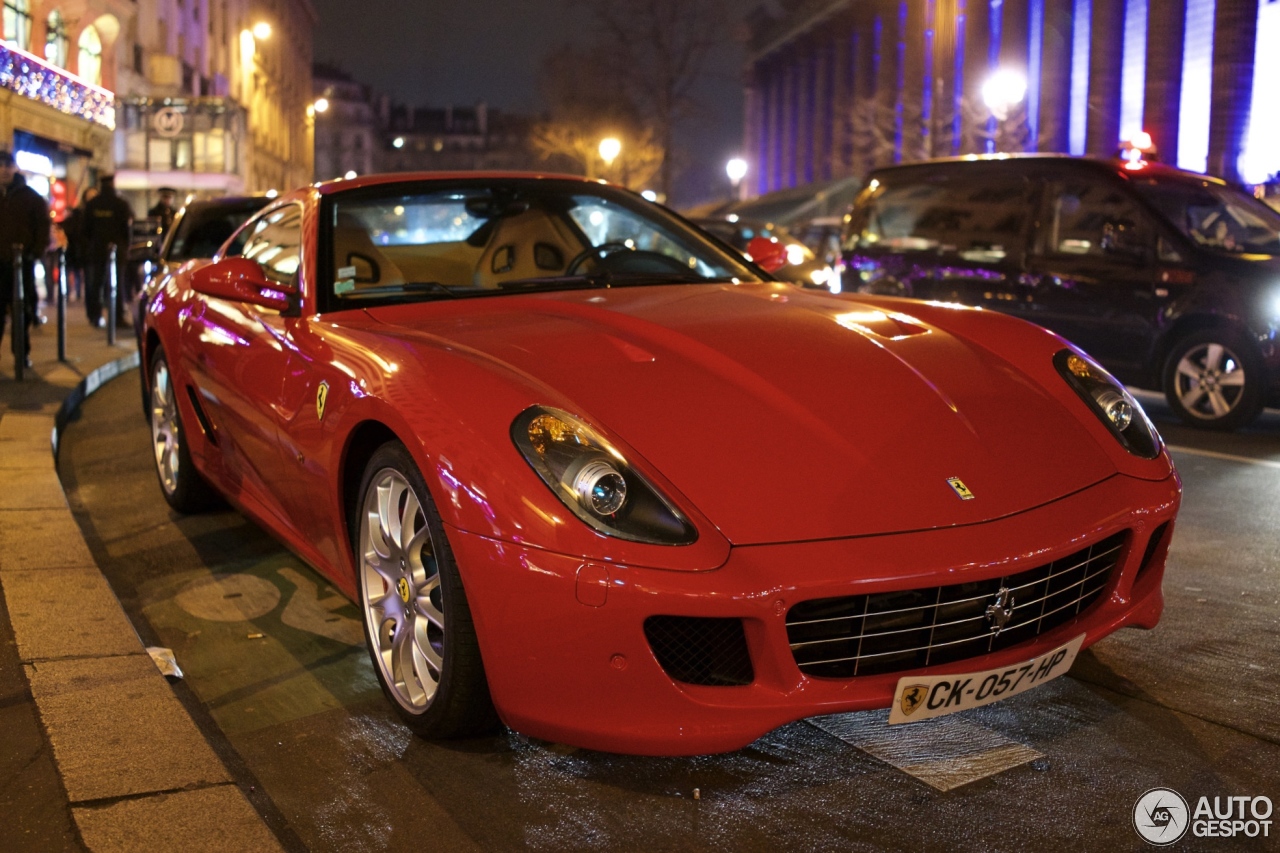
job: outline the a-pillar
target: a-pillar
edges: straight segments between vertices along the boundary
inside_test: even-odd
[[[1259,0],[1217,0],[1215,7],[1212,90],[1208,171],[1232,182],[1239,182],[1238,160],[1242,151],[1248,126],[1251,102]],[[1280,45],[1269,45],[1270,50],[1280,50]]]
[[[1185,0],[1148,0],[1148,18],[1143,129],[1151,135],[1160,159],[1169,163],[1176,163],[1177,159],[1186,5]]]
[[[1125,7],[1125,0],[1092,0],[1090,70],[1086,140],[1086,151],[1093,156],[1113,157],[1119,146],[1120,124],[1120,105]]]

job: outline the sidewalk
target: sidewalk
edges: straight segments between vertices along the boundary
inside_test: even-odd
[[[32,333],[32,362],[23,382],[16,382],[8,334],[0,351],[0,849],[20,851],[73,850],[112,851],[279,851],[276,839],[244,797],[154,665],[92,557],[69,508],[56,472],[55,449],[58,432],[86,396],[115,376],[137,369],[133,329],[120,328],[116,347],[106,346],[105,331],[89,328],[79,303],[68,307],[67,364],[57,362],[56,311],[46,307],[49,322]]]

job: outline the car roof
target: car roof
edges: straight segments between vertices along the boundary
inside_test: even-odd
[[[879,178],[916,172],[953,172],[968,168],[973,164],[986,164],[990,167],[996,164],[1006,164],[1014,171],[1038,171],[1048,166],[1087,170],[1110,174],[1127,179],[1146,176],[1164,179],[1225,184],[1220,179],[1157,162],[1140,161],[1140,165],[1129,165],[1119,160],[1054,153],[1020,153],[975,155],[933,159],[878,168],[869,173],[868,178]]]
[[[475,182],[511,180],[549,180],[568,181],[586,184],[608,184],[608,182],[588,178],[578,175],[551,173],[510,171],[453,171],[449,172],[399,172],[370,174],[351,179],[340,178],[315,184],[315,188],[322,195],[368,187],[399,183],[436,182],[456,182],[460,181]]]

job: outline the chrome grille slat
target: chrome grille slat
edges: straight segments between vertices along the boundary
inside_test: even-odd
[[[808,675],[838,678],[877,673],[907,671],[973,657],[1028,641],[1074,618],[1098,601],[1109,584],[1126,544],[1127,532],[1119,533],[1052,562],[1001,577],[919,589],[910,589],[801,602],[793,606],[787,616],[788,642],[799,669]],[[1012,599],[1011,616],[1001,631],[995,632],[985,611],[1000,589],[1006,589]]]

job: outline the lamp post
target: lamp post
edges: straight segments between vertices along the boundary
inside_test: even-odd
[[[622,149],[622,143],[617,137],[606,137],[601,140],[598,147],[598,153],[605,166],[606,173],[610,170],[614,162],[620,154]]]
[[[729,160],[726,164],[726,173],[730,180],[734,190],[733,195],[735,199],[741,200],[744,193],[745,187],[743,180],[749,172],[749,164],[742,158],[735,157]]]
[[[1027,80],[1025,74],[1011,68],[1000,68],[991,74],[982,85],[981,90],[983,101],[991,113],[994,126],[989,129],[994,131],[993,145],[989,145],[988,151],[999,150],[1002,146],[998,143],[1005,134],[1004,124],[1008,121],[1011,111],[1017,107],[1024,101],[1027,91]]]

